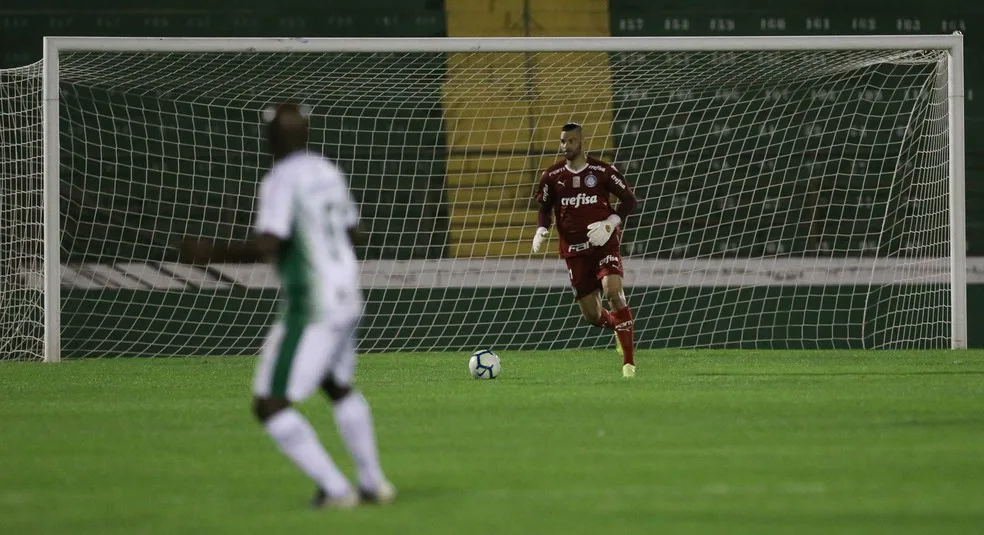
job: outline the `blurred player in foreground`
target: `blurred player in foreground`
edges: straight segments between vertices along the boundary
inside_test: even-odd
[[[633,351],[633,319],[623,291],[623,267],[620,253],[621,225],[638,203],[623,175],[612,165],[586,155],[583,149],[582,127],[576,123],[568,123],[561,128],[561,146],[565,159],[544,170],[536,192],[536,198],[539,203],[538,226],[533,241],[533,253],[539,252],[549,232],[552,212],[556,217],[560,246],[560,256],[566,261],[572,287],[583,317],[592,324],[615,331],[617,348],[623,357],[623,377],[634,377],[636,370]],[[608,194],[614,194],[619,200],[617,210],[613,211]],[[611,305],[611,313],[603,307],[601,290]]]
[[[355,330],[363,310],[357,262],[353,246],[358,220],[358,212],[340,169],[321,156],[307,151],[308,119],[297,105],[285,104],[266,112],[268,144],[275,163],[260,185],[253,241],[219,244],[188,238],[181,244],[181,258],[189,262],[270,262],[278,270],[283,298],[281,319],[270,329],[257,364],[253,384],[255,415],[282,452],[318,485],[313,505],[320,507],[354,508],[360,501],[381,503],[392,501],[396,492],[381,470],[370,408],[362,394],[352,387],[355,365]],[[360,486],[356,492],[327,453],[309,422],[292,405],[309,397],[320,388],[331,402],[339,432],[355,462]]]

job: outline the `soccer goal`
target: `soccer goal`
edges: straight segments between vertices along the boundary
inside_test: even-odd
[[[276,274],[266,265],[189,266],[177,263],[173,243],[185,235],[237,240],[248,236],[258,179],[271,162],[265,155],[259,113],[270,103],[291,99],[312,107],[312,145],[346,169],[369,242],[358,247],[367,299],[359,351],[591,348],[611,347],[612,335],[580,321],[553,235],[540,255],[529,252],[536,220],[532,192],[541,170],[559,158],[559,127],[570,120],[583,124],[588,152],[620,167],[641,201],[623,236],[625,281],[639,348],[962,348],[966,342],[962,36],[616,38],[240,39],[48,37],[41,63],[0,72],[0,280],[0,359],[57,359],[86,357],[254,354],[276,309]]]

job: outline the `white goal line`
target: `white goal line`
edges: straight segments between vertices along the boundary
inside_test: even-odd
[[[918,284],[945,284],[950,282],[949,259],[929,258],[913,259],[837,258],[813,259],[707,259],[697,260],[637,259],[627,258],[624,265],[626,285],[632,287],[834,286]],[[460,288],[565,288],[570,284],[564,262],[556,259],[511,259],[371,260],[361,262],[361,286],[368,289]],[[62,287],[86,290],[121,289],[171,291],[241,287],[252,289],[276,289],[280,287],[274,269],[266,264],[214,264],[206,268],[170,262],[74,263],[62,266]],[[970,283],[984,283],[984,257],[974,257],[967,261],[967,278]],[[21,274],[28,286],[42,287],[42,280],[38,275],[25,273]]]

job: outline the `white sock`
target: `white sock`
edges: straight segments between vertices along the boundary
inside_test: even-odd
[[[291,407],[278,412],[265,422],[265,429],[277,444],[281,451],[312,479],[330,496],[342,496],[351,491],[351,486],[320,442],[313,428],[301,414]]]
[[[367,490],[376,490],[384,479],[379,459],[370,407],[362,394],[355,390],[334,405],[334,416],[341,435],[356,464],[360,485]]]

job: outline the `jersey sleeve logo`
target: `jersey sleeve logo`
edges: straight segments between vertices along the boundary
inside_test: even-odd
[[[585,186],[589,188],[595,187],[597,184],[597,178],[592,174],[590,174],[585,177],[584,182]]]

